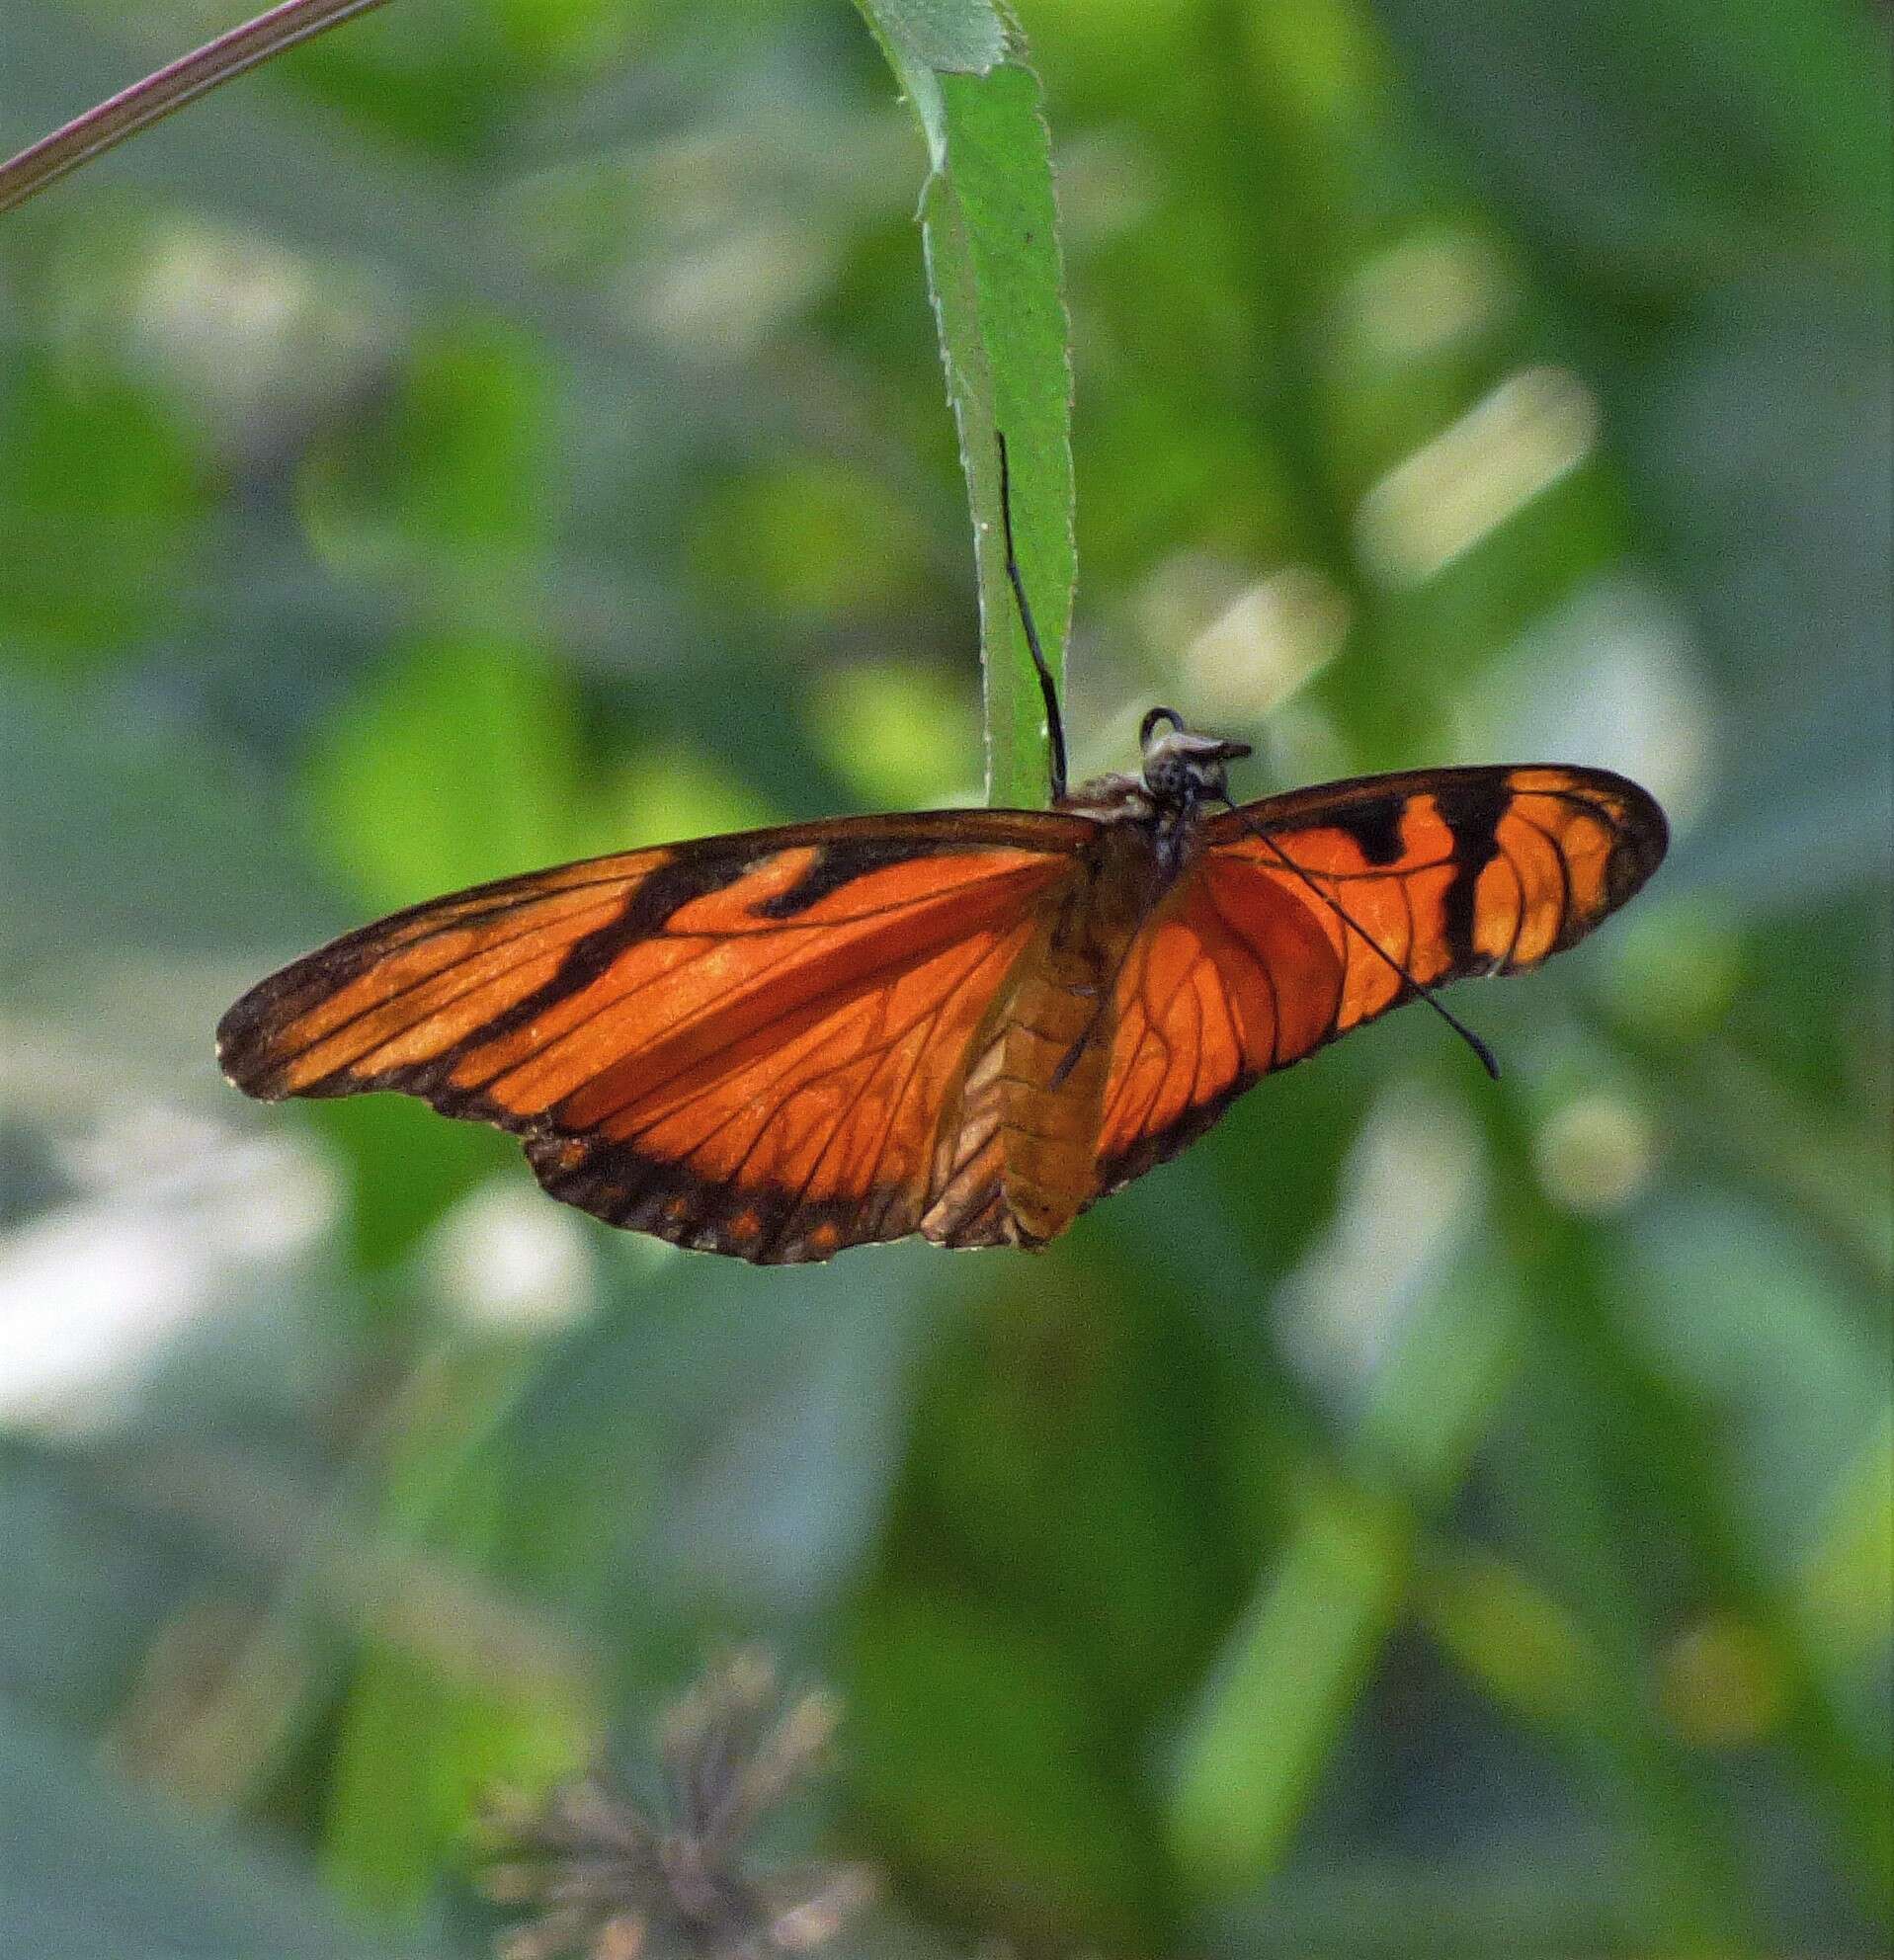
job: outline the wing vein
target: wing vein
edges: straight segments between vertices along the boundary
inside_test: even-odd
[[[1564,930],[1573,918],[1574,898],[1569,865],[1562,845],[1523,808],[1518,813],[1521,821],[1543,839],[1551,853],[1558,871],[1560,890],[1558,925],[1553,937],[1554,945],[1562,938]],[[1523,914],[1523,882],[1521,878],[1522,902],[1522,921]],[[1520,875],[1515,867],[1516,879]]]

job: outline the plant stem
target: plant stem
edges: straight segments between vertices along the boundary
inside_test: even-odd
[[[144,128],[227,81],[329,29],[384,4],[384,0],[288,0],[151,74],[81,115],[0,166],[0,213],[17,206],[46,187]]]

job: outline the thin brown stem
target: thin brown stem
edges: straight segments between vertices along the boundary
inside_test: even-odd
[[[12,208],[92,159],[214,88],[321,33],[384,4],[384,0],[286,0],[281,4],[151,74],[71,121],[0,166],[0,213]]]

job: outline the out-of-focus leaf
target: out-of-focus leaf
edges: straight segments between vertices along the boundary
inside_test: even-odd
[[[332,557],[353,570],[399,573],[437,600],[491,621],[551,528],[555,513],[548,455],[548,407],[542,362],[525,336],[470,326],[432,337],[416,350],[393,410],[312,459],[303,478],[304,509],[311,534]]]
[[[468,637],[425,638],[342,710],[319,740],[309,768],[305,823],[309,836],[370,904],[385,909],[582,855],[585,840],[577,811],[576,734],[569,700],[554,665],[530,646]]]
[[[242,1842],[212,1835],[177,1811],[104,1778],[71,1740],[0,1702],[0,1787],[6,1791],[6,1834],[0,1856],[0,1946],[12,1953],[91,1960],[254,1960],[266,1953],[284,1960],[364,1960],[391,1952],[349,1925],[309,1878]]]
[[[1126,1804],[1108,1729],[1087,1683],[1056,1645],[1019,1618],[896,1588],[879,1594],[857,1624],[850,1747],[853,1784],[884,1851],[953,1909],[989,1919],[999,1911],[1021,1927],[1078,1924],[1090,1938],[1144,1945],[1153,1932],[1163,1883],[1133,1808]]]
[[[718,495],[700,521],[697,555],[711,583],[741,605],[775,616],[802,617],[825,623],[878,611],[916,585],[919,539],[902,512],[890,509],[884,491],[858,472],[827,461],[804,460],[753,475]]]
[[[1292,1535],[1209,1683],[1204,1701],[1186,1738],[1173,1799],[1172,1828],[1177,1856],[1196,1896],[1210,1900],[1260,1884],[1279,1864],[1311,1795],[1316,1775],[1346,1724],[1364,1679],[1400,1609],[1412,1531],[1399,1509],[1385,1510],[1356,1492],[1312,1492]]]
[[[423,1601],[409,1608],[406,1641],[371,1640],[347,1691],[330,1793],[326,1850],[330,1870],[345,1891],[363,1905],[400,1920],[413,1920],[484,1796],[501,1784],[535,1786],[584,1761],[600,1729],[590,1682],[571,1675],[554,1656],[537,1669],[469,1651],[466,1674],[443,1664],[458,1637],[451,1618],[430,1625]],[[508,1526],[508,1510],[525,1498],[496,1439],[497,1421],[520,1387],[520,1356],[474,1349],[442,1357],[418,1378],[396,1446],[384,1523],[391,1540],[456,1560],[468,1573],[503,1570],[510,1551],[550,1562],[557,1540],[530,1544]]]
[[[13,1573],[39,1575],[0,1619],[0,1695],[8,1704],[78,1730],[102,1721],[129,1689],[142,1650],[196,1578],[191,1546],[183,1535],[153,1531],[150,1520],[100,1487],[77,1457],[10,1438],[0,1448],[0,1523]]]
[[[1633,278],[1661,288],[1720,276],[1780,236],[1776,226],[1827,222],[1856,252],[1886,228],[1889,117],[1880,27],[1850,0],[1802,0],[1788,9],[1747,0],[1710,31],[1683,0],[1646,8],[1618,0],[1598,6],[1583,0],[1458,0],[1442,5],[1377,0],[1423,79],[1435,111],[1450,120],[1501,189],[1518,199],[1544,240],[1596,278]]]
[[[1802,1562],[1799,1581],[1811,1647],[1829,1664],[1841,1668],[1875,1655],[1894,1616],[1894,1411],[1885,1413],[1854,1461],[1826,1496],[1819,1533]]]
[[[916,1422],[911,1479],[895,1543],[1006,1604],[1069,1627],[1072,1651],[1096,1678],[1100,1711],[1133,1728],[1189,1685],[1241,1583],[1242,1566],[1224,1543],[1224,1450],[1213,1400],[1216,1379],[1202,1335],[1179,1300],[1156,1294],[1102,1317],[1091,1289],[1078,1274],[1027,1288],[962,1327],[934,1358]]]
[[[707,1286],[697,1309],[673,1297],[663,1343],[684,1337],[718,1357],[717,1377],[697,1394],[684,1425],[690,1470],[664,1537],[666,1555],[686,1587],[734,1620],[747,1621],[761,1611],[817,1622],[853,1591],[885,1526],[892,1471],[909,1433],[920,1348],[933,1330],[937,1276],[907,1262],[891,1275],[903,1281],[863,1302],[825,1298],[819,1288],[765,1320],[756,1290],[740,1282]],[[732,1353],[732,1317],[740,1319],[743,1358]],[[621,1372],[636,1366],[631,1352],[615,1359]]]
[[[1761,1209],[1711,1187],[1656,1203],[1628,1234],[1631,1264],[1624,1275],[1625,1302],[1651,1350],[1664,1356],[1668,1371],[1709,1404],[1741,1407],[1746,1419],[1731,1444],[1725,1474],[1750,1484],[1738,1503],[1760,1547],[1781,1566],[1804,1541],[1810,1518],[1878,1424],[1889,1357],[1887,1329],[1861,1324],[1812,1242]]]
[[[367,1272],[386,1272],[409,1255],[451,1207],[495,1174],[532,1180],[514,1140],[485,1125],[444,1121],[421,1102],[389,1094],[318,1102],[284,1114],[315,1130],[341,1159],[348,1186],[347,1220],[353,1258]]]
[[[1623,20],[1649,38],[1630,43],[1655,73],[1672,47],[1695,49],[1711,84],[1726,89],[1723,112],[1762,118],[1784,188],[1810,212],[1831,209],[1858,217],[1868,238],[1894,221],[1894,188],[1884,164],[1894,132],[1894,96],[1878,63],[1887,51],[1883,24],[1848,0],[1804,0],[1788,9],[1765,0],[1737,0],[1717,18],[1718,31],[1708,46],[1690,0],[1663,0],[1648,13],[1620,1]]]
[[[1654,1550],[1637,1543],[1632,1492],[1664,1494],[1642,1502],[1716,1578],[1713,1597],[1754,1626],[1771,1670],[1780,1669],[1785,1734],[1823,1802],[1830,1827],[1861,1864],[1850,1872],[1872,1913],[1885,1915],[1890,1897],[1885,1819],[1894,1809],[1886,1768],[1862,1750],[1839,1712],[1831,1684],[1812,1666],[1785,1578],[1763,1557],[1756,1518],[1731,1499],[1729,1447],[1683,1385],[1668,1378],[1623,1324],[1624,1289],[1608,1239],[1589,1237],[1523,1176],[1509,1183],[1502,1218],[1544,1310],[1534,1326],[1544,1351],[1527,1379],[1539,1390],[1529,1442],[1514,1439],[1529,1458],[1556,1448],[1561,1475],[1536,1462],[1519,1487],[1541,1561],[1559,1571],[1559,1591],[1580,1611],[1606,1662],[1594,1724],[1572,1738],[1616,1786],[1627,1839],[1651,1865],[1645,1882],[1655,1933],[1684,1938],[1738,1938],[1757,1911],[1729,1826],[1727,1798],[1656,1724],[1636,1681],[1667,1574]],[[1499,1150],[1517,1163],[1527,1155],[1517,1128],[1517,1100],[1494,1104],[1491,1117]],[[1549,1380],[1564,1384],[1555,1407],[1541,1392]]]
[[[8,548],[0,554],[0,657],[81,670],[117,661],[172,608],[166,580],[204,511],[203,465],[149,393],[107,371],[64,372],[31,361],[0,368],[0,510],[7,512]]]
[[[966,691],[953,685],[938,668],[894,661],[853,668],[830,685],[816,689],[808,710],[811,736],[834,769],[867,807],[896,807],[909,798],[926,808],[965,800],[975,773],[977,711]]]
[[[337,128],[331,118],[297,106],[268,84],[223,91],[200,112],[174,118],[136,143],[136,182],[238,223],[261,225],[318,261],[331,254],[377,268],[399,292],[415,278],[451,307],[480,306],[534,328],[562,349],[588,382],[606,376],[617,416],[613,434],[631,442],[667,421],[667,394],[625,385],[644,361],[662,365],[658,350],[642,347],[633,359],[624,332],[591,309],[563,306],[532,282],[459,173],[433,166],[412,151],[396,166]],[[43,104],[101,100],[141,70],[140,58],[91,18],[63,9],[9,10],[0,20],[0,113],[25,140],[43,126]],[[102,178],[127,167],[123,154],[103,167]],[[83,182],[56,195],[86,196]],[[400,15],[392,8],[381,15],[384,27]]]
[[[1277,1866],[1358,1692],[1404,1601],[1416,1527],[1413,1504],[1442,1505],[1459,1482],[1514,1362],[1521,1309],[1516,1283],[1503,1265],[1476,1256],[1459,1262],[1410,1312],[1377,1375],[1354,1441],[1362,1481],[1357,1488],[1316,1487],[1305,1493],[1303,1513],[1214,1674],[1185,1739],[1170,1805],[1173,1843],[1194,1890],[1208,1900],[1257,1885]]]
[[[319,913],[260,782],[198,733],[164,724],[129,698],[0,678],[0,887],[5,893],[4,939],[15,972],[51,974],[94,971],[120,948],[149,955],[254,958],[257,948],[292,943],[319,923]]]
[[[938,67],[940,10],[929,8],[917,39],[907,9],[862,0],[865,13],[922,123],[933,167],[921,203],[930,280],[974,521],[986,694],[989,803],[1035,808],[1044,800],[1048,750],[1042,697],[1006,570],[1000,504],[998,439],[1007,437],[1020,570],[1054,681],[1061,677],[1075,582],[1070,436],[1072,381],[1050,153],[1037,77],[1017,57],[989,64],[989,72],[946,72]],[[983,4],[958,10],[982,33]],[[956,69],[968,38],[955,41]]]
[[[562,81],[599,63],[633,34],[640,8],[584,0],[502,0],[438,21],[396,8],[300,49],[276,72],[279,86],[291,79],[312,95],[331,102],[375,138],[469,163],[493,151],[505,138],[510,108],[526,85]]]
[[[765,1617],[819,1623],[850,1587],[882,1528],[893,1471],[905,1439],[917,1351],[931,1336],[942,1298],[971,1279],[931,1265],[912,1248],[862,1254],[855,1286],[837,1290],[830,1269],[810,1266],[759,1272],[737,1264],[615,1245],[605,1250],[603,1310],[554,1344],[509,1413],[502,1439],[524,1484],[540,1493],[587,1490],[596,1514],[566,1503],[558,1536],[572,1554],[564,1575],[588,1621],[622,1654],[662,1652],[685,1601],[730,1625]]]
[[[1428,1631],[1502,1703],[1538,1722],[1568,1719],[1575,1706],[1596,1693],[1600,1659],[1574,1616],[1560,1602],[1523,1573],[1494,1558],[1471,1554],[1429,1561],[1419,1589]]]
[[[613,841],[599,807],[579,798],[575,728],[558,671],[543,655],[515,643],[447,637],[420,642],[334,717],[310,760],[303,802],[305,831],[370,911],[391,909],[488,879],[580,857]],[[362,1256],[378,1266],[406,1252],[452,1201],[518,1154],[490,1129],[442,1122],[420,1106],[378,1097],[359,1102],[321,1105],[308,1116],[342,1147],[351,1167],[353,1224]]]
[[[1589,366],[1645,524],[1642,539],[1678,582],[1714,655],[1749,677],[1732,706],[1728,764],[1689,851],[1680,852],[1672,874],[1745,905],[1775,906],[1842,887],[1883,861],[1894,789],[1884,729],[1894,705],[1886,649],[1894,624],[1888,446],[1894,439],[1894,382],[1886,360],[1891,294],[1884,256],[1867,245],[1886,230],[1888,142],[1894,100],[1885,85],[1884,29],[1849,0],[1809,0],[1788,9],[1747,4],[1714,36],[1698,32],[1685,5],[1581,7],[1559,0],[1516,8],[1468,0],[1434,8],[1384,0],[1381,10],[1533,254],[1532,270],[1599,353]]]
[[[1450,1852],[1307,1860],[1288,1881],[1217,1915],[1211,1952],[1221,1960],[1251,1960],[1258,1954],[1280,1953],[1352,1960],[1468,1960],[1468,1956],[1606,1953],[1623,1949],[1634,1890],[1607,1840],[1563,1822],[1555,1831],[1522,1828],[1508,1831],[1502,1854],[1458,1857]]]
[[[543,1351],[467,1345],[442,1355],[403,1413],[384,1523],[395,1539],[566,1608],[606,1656],[689,1665],[690,1645],[676,1623],[693,1606],[724,1625],[827,1611],[873,1540],[904,1421],[914,1346],[926,1330],[925,1266],[897,1253],[879,1260],[882,1287],[839,1295],[815,1269],[763,1276],[735,1264],[660,1255],[655,1268],[606,1274],[609,1308]],[[354,1896],[410,1915],[428,1892],[482,1788],[497,1779],[531,1785],[582,1761],[601,1738],[608,1710],[591,1706],[600,1683],[545,1672],[453,1675],[427,1646],[371,1643],[348,1689],[327,1826],[330,1865]]]
[[[1679,876],[1763,917],[1803,905],[1885,867],[1894,804],[1894,760],[1880,734],[1894,716],[1894,482],[1884,464],[1894,442],[1894,374],[1885,356],[1894,332],[1894,293],[1844,287],[1819,271],[1780,264],[1718,291],[1632,388],[1622,408],[1629,462],[1662,522],[1659,537],[1715,653],[1728,663],[1737,690],[1729,704],[1726,763]]]

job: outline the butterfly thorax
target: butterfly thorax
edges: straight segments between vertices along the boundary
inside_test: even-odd
[[[1148,822],[1155,814],[1156,802],[1142,776],[1119,772],[1107,774],[1088,779],[1055,802],[1054,809],[1084,816],[1103,822]]]
[[[1055,802],[1054,808],[1107,824],[1133,824],[1148,830],[1154,851],[1175,874],[1189,856],[1206,804],[1227,801],[1227,764],[1251,753],[1248,744],[1178,727],[1153,727],[1154,720],[1173,715],[1161,708],[1145,719],[1142,774],[1110,773],[1091,779]]]

